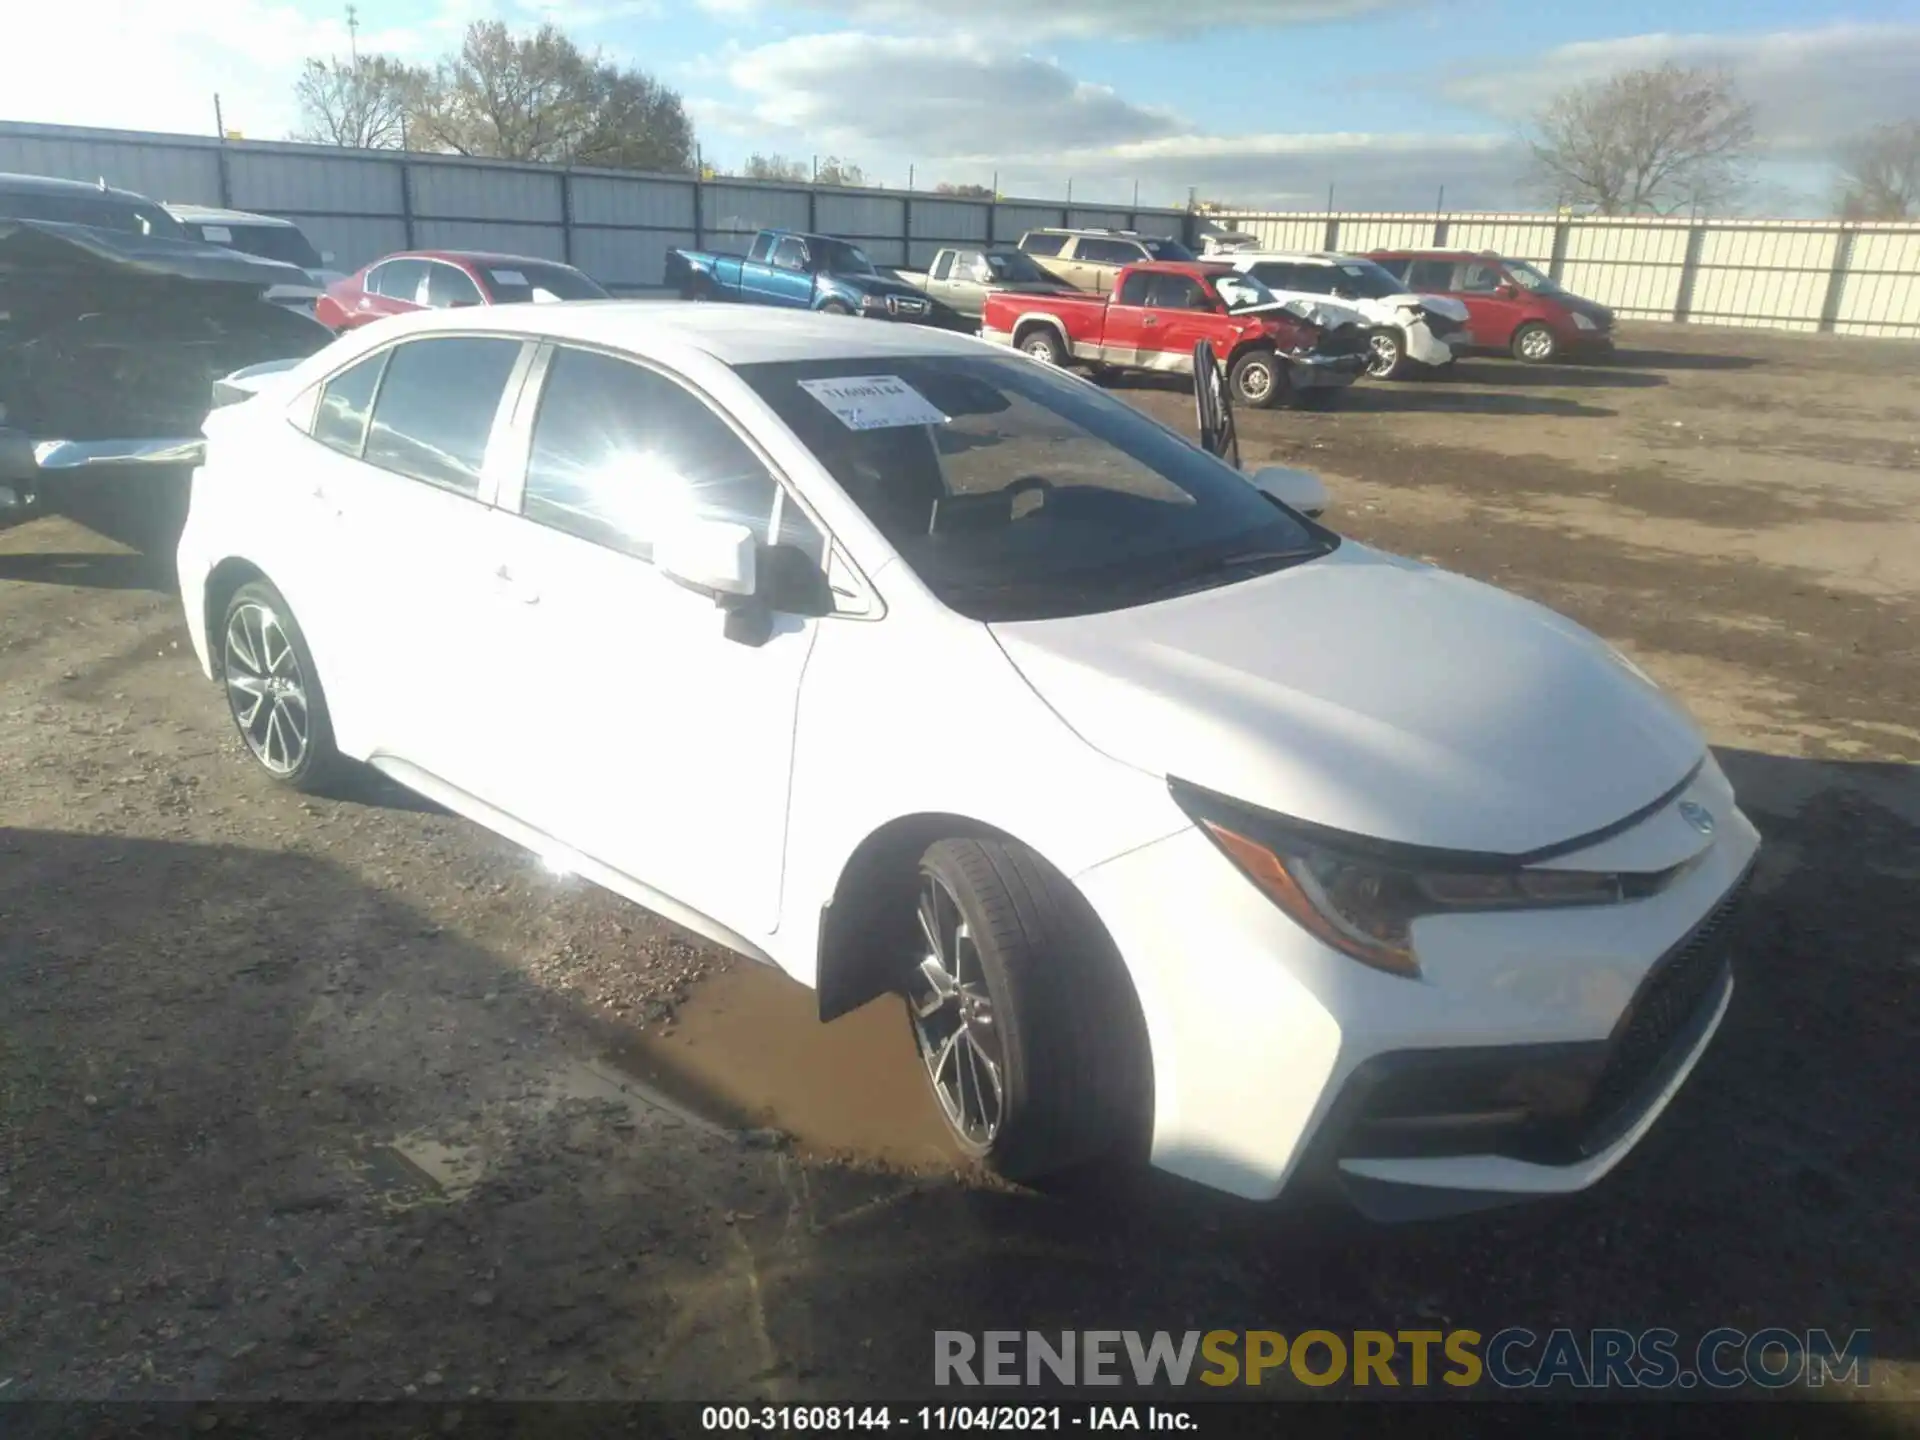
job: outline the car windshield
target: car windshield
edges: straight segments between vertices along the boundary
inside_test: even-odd
[[[159,206],[149,202],[123,199],[106,192],[91,194],[78,191],[26,191],[0,194],[0,215],[12,218],[71,224],[138,235],[178,239],[190,238],[186,228]]]
[[[256,256],[283,262],[307,269],[319,269],[323,263],[321,257],[298,227],[271,225],[227,225],[204,222],[191,227],[202,239]]]
[[[1215,277],[1215,287],[1231,313],[1257,307],[1277,305],[1283,302],[1261,281],[1249,274],[1237,273]]]
[[[611,298],[608,292],[579,270],[566,266],[526,261],[486,265],[486,273],[495,304]]]
[[[1012,621],[1097,613],[1224,583],[1325,554],[1338,540],[1264,497],[1243,476],[1129,405],[1074,377],[1018,356],[922,355],[770,362],[740,366],[738,372],[807,446],[934,594],[957,612],[980,621]]]
[[[819,250],[821,264],[826,273],[844,276],[871,276],[877,273],[872,261],[857,247],[845,242],[828,240],[813,242]]]
[[[1360,299],[1387,299],[1407,292],[1405,285],[1376,263],[1368,260],[1348,259],[1339,261],[1335,267],[1339,273],[1335,283],[1340,290]]]
[[[1192,262],[1198,258],[1183,244],[1168,238],[1150,238],[1140,241],[1154,260],[1163,261]]]
[[[1534,292],[1555,292],[1560,288],[1549,276],[1523,261],[1507,260],[1503,263],[1508,274],[1525,289]]]
[[[1028,282],[1045,282],[1053,278],[1022,251],[986,251],[982,257],[990,273],[995,280],[1013,283]]]

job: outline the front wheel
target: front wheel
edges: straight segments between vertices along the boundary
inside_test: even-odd
[[[277,782],[308,793],[322,791],[340,767],[325,699],[308,645],[283,596],[267,581],[252,581],[238,588],[227,607],[220,648],[221,674],[234,724],[253,759]]]
[[[1512,353],[1516,359],[1526,363],[1540,364],[1550,362],[1556,358],[1558,351],[1558,343],[1552,331],[1544,324],[1533,322],[1521,326],[1514,335],[1511,344]]]
[[[1127,974],[1092,910],[1071,883],[1028,848],[1013,841],[987,837],[941,840],[925,851],[918,869],[919,956],[905,986],[909,1018],[925,1074],[949,1134],[968,1157],[1010,1180],[1031,1181],[1137,1150],[1150,1115],[1150,1070],[1144,1023]]]
[[[1281,362],[1273,352],[1264,350],[1248,350],[1234,360],[1229,371],[1229,384],[1234,400],[1250,407],[1264,409],[1276,405],[1287,387]]]
[[[1366,372],[1372,378],[1384,380],[1398,379],[1405,373],[1407,366],[1405,338],[1399,331],[1392,329],[1377,329],[1368,336],[1368,358]]]
[[[819,307],[820,313],[829,315],[848,316],[852,314],[851,308],[839,300],[828,300]]]

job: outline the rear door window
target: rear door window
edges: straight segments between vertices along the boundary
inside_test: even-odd
[[[1446,292],[1452,290],[1456,263],[1450,260],[1423,259],[1415,261],[1411,265],[1407,282],[1412,290],[1419,292]]]
[[[1073,259],[1098,264],[1125,265],[1143,262],[1147,258],[1143,247],[1135,243],[1101,238],[1080,237],[1077,241]]]
[[[1030,255],[1056,257],[1060,255],[1068,237],[1059,234],[1041,233],[1030,233],[1022,236],[1019,248]]]
[[[380,296],[415,303],[426,269],[426,261],[412,259],[400,259],[387,262],[376,267],[369,276],[367,287],[369,291]]]
[[[426,304],[436,308],[446,308],[461,304],[478,305],[483,303],[483,296],[473,280],[464,270],[446,263],[431,263],[427,269]]]
[[[379,389],[363,455],[367,462],[394,473],[472,497],[478,493],[488,443],[502,395],[522,348],[520,341],[488,337],[429,337],[395,346]]]
[[[390,351],[383,350],[350,367],[326,382],[314,414],[311,432],[312,438],[344,454],[357,458],[361,456],[375,394]]]

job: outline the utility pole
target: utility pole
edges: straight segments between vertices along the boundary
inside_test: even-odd
[[[910,193],[914,190],[915,168],[911,163],[909,169],[908,184],[907,188]]]
[[[350,55],[353,62],[357,67],[357,31],[359,26],[357,6],[350,3],[345,6],[346,25],[349,33]]]
[[[213,96],[213,101],[216,123],[216,136],[224,143],[227,133],[224,124],[220,95],[216,92]]]
[[[1331,181],[1328,188],[1327,212],[1330,216],[1333,212],[1334,204],[1335,185]]]
[[[1443,183],[1439,188],[1436,209],[1437,213],[1444,213],[1445,209],[1445,187]]]

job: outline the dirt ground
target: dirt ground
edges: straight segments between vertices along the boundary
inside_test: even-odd
[[[935,1329],[1323,1329],[1529,1326],[1872,1330],[1874,1396],[1920,1398],[1920,714],[1920,346],[1644,326],[1611,365],[1538,369],[1476,359],[1446,381],[1358,387],[1335,412],[1241,416],[1246,464],[1282,459],[1326,474],[1340,529],[1543,599],[1615,641],[1692,705],[1767,841],[1762,878],[1740,924],[1739,988],[1720,1038],[1666,1117],[1620,1171],[1580,1198],[1421,1227],[1378,1229],[1285,1205],[1254,1207],[1153,1178],[1096,1205],[969,1182],[945,1149],[892,1003],[819,1028],[805,993],[397,792],[310,801],[275,790],[245,762],[218,695],[194,667],[166,567],[63,515],[0,532],[0,1397],[585,1397],[893,1400],[933,1394]],[[1123,393],[1186,428],[1191,400],[1146,384]]]

